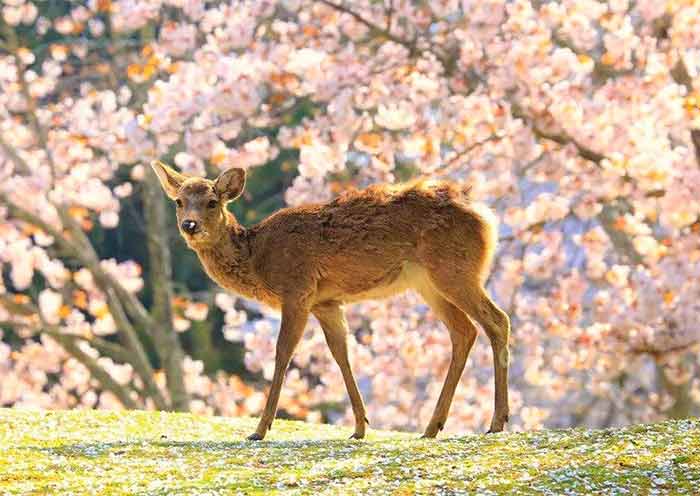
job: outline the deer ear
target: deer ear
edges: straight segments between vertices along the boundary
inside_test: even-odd
[[[161,162],[156,160],[151,163],[151,165],[157,176],[167,196],[173,200],[177,198],[177,194],[182,184],[187,178],[186,176],[178,172]]]
[[[216,194],[220,197],[223,202],[228,202],[234,200],[240,196],[244,189],[246,178],[246,173],[244,169],[236,168],[231,168],[221,173],[215,182],[214,187]]]

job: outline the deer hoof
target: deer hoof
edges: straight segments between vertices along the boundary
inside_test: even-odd
[[[425,433],[421,436],[421,439],[428,439],[435,438],[439,432],[443,430],[444,426],[444,423],[440,422],[438,423],[437,423],[435,427],[433,427],[429,425],[426,429]]]
[[[350,437],[349,439],[363,439],[365,435],[363,434],[365,433],[353,433]]]
[[[263,436],[259,434],[256,432],[247,437],[247,440],[252,441],[258,441],[263,439]]]

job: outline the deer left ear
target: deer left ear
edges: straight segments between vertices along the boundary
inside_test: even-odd
[[[157,176],[167,196],[171,199],[176,199],[179,190],[182,184],[188,177],[174,170],[160,161],[153,161],[151,165]]]
[[[224,203],[232,201],[239,197],[244,190],[246,178],[246,173],[244,169],[236,168],[231,168],[221,173],[215,182],[214,187],[215,192]]]

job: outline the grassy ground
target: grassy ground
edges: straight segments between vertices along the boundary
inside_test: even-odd
[[[299,494],[513,494],[698,494],[700,490],[700,420],[690,420],[601,431],[566,430],[490,435],[472,435],[450,439],[420,440],[409,434],[371,431],[366,441],[349,441],[350,429],[277,420],[266,441],[254,443],[241,440],[254,429],[255,420],[198,417],[193,415],[144,412],[117,413],[94,411],[48,412],[0,409],[0,494],[247,494],[274,493]]]

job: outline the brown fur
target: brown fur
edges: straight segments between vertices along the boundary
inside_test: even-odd
[[[495,363],[495,411],[490,431],[501,431],[508,416],[507,383],[509,320],[505,313],[493,303],[483,289],[495,247],[495,220],[486,208],[470,201],[467,191],[448,181],[416,181],[402,186],[376,185],[360,191],[348,191],[332,202],[282,209],[250,229],[243,228],[224,205],[239,196],[244,187],[245,175],[239,168],[226,171],[216,181],[186,177],[159,163],[153,165],[167,194],[182,204],[177,213],[179,226],[186,220],[194,220],[203,231],[192,236],[180,229],[189,246],[195,250],[209,276],[222,287],[282,310],[282,323],[277,345],[276,366],[268,401],[257,430],[250,439],[263,439],[275,415],[282,380],[310,313],[318,317],[332,353],[341,368],[356,418],[355,437],[363,437],[365,430],[365,410],[349,364],[346,343],[347,326],[342,309],[343,304],[373,298],[382,298],[410,289],[417,290],[449,329],[453,345],[452,362],[433,416],[425,432],[425,437],[434,437],[444,425],[455,390],[476,335],[473,320],[481,324],[491,341]],[[216,201],[215,208],[206,205]]]

